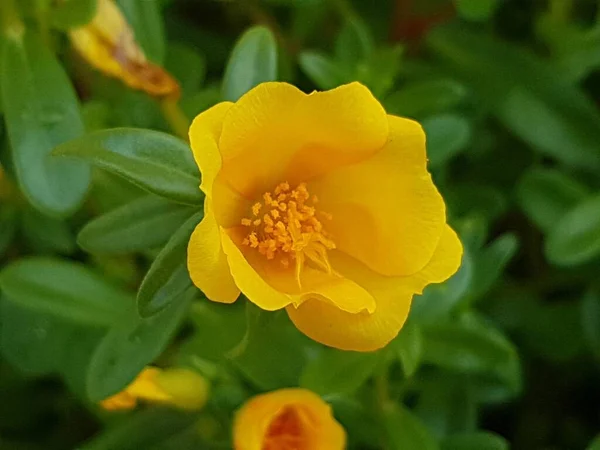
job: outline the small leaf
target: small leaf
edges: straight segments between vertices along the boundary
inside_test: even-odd
[[[423,346],[423,340],[421,330],[417,325],[409,322],[404,325],[404,326],[396,338],[392,341],[391,346],[401,363],[403,368],[404,373],[407,378],[411,377],[416,371],[420,364],[422,356]]]
[[[176,230],[194,213],[194,209],[187,206],[175,204],[156,196],[150,195],[133,201],[109,212],[89,222],[80,232],[78,236],[78,244],[91,253],[127,253],[158,248],[166,243]]]
[[[142,317],[149,317],[157,313],[170,304],[192,285],[187,268],[187,248],[192,232],[202,219],[203,213],[198,212],[187,220],[172,236],[157,256],[143,280],[137,295],[138,310]]]
[[[375,46],[373,38],[365,23],[359,19],[353,19],[345,22],[335,42],[335,54],[336,60],[348,67],[352,67],[361,61],[366,60],[372,53]]]
[[[571,209],[589,194],[589,190],[583,185],[563,172],[555,169],[541,168],[535,167],[525,173],[517,185],[517,199],[520,206],[528,217],[543,230],[547,231]]]
[[[348,394],[352,393],[365,383],[375,370],[380,359],[381,353],[374,352],[366,353],[343,351],[332,349],[323,349],[320,354],[306,365],[300,377],[300,385],[321,395],[342,394]]]
[[[12,150],[12,159],[19,184],[25,196],[35,207],[53,216],[64,217],[73,212],[83,200],[90,182],[90,169],[88,164],[80,161],[57,160],[49,155],[56,145],[83,134],[84,129],[75,93],[63,68],[37,35],[31,32],[5,39],[3,47],[0,80],[5,121]]]
[[[0,273],[0,286],[5,298],[33,310],[47,313],[76,323],[103,326],[110,325],[122,319],[125,306],[132,301],[128,295],[117,289],[81,264],[50,258],[26,258],[14,262],[4,267]]]
[[[582,264],[600,256],[600,195],[595,195],[584,200],[565,214],[550,230],[545,245],[545,255],[552,263],[562,266],[570,266]]]
[[[460,152],[466,148],[470,141],[472,132],[470,122],[466,119],[458,115],[450,114],[442,114],[426,118],[422,124],[427,136],[427,153],[430,167],[434,168],[439,167],[445,164]]]
[[[65,0],[65,1],[57,3],[50,12],[50,19],[52,26],[60,30],[65,31],[88,24],[93,18],[96,13],[98,0]]]
[[[116,174],[144,189],[157,195],[182,203],[196,205],[202,203],[203,197],[199,189],[199,173],[189,146],[182,141],[168,134],[147,130],[119,128],[95,132],[58,146],[53,153],[59,156],[80,159],[90,162],[101,168]]]
[[[442,441],[441,450],[509,450],[509,444],[505,439],[498,435],[490,432],[478,431],[478,432],[458,434],[448,437]]]
[[[162,64],[165,56],[165,44],[166,42],[159,2],[143,0],[117,0],[119,6],[126,18],[128,23],[134,31],[135,39],[140,45],[148,59],[157,64]]]
[[[169,73],[173,75],[178,81],[184,97],[197,91],[201,86],[205,76],[206,70],[206,63],[204,57],[192,46],[179,43],[174,43],[169,45],[165,66]]]
[[[236,101],[245,93],[262,82],[273,81],[277,80],[277,66],[278,62],[277,45],[275,38],[269,29],[261,26],[256,26],[245,32],[238,41],[231,53],[225,72],[223,80],[223,96],[224,100]]]
[[[403,406],[397,405],[390,405],[385,412],[384,418],[383,422],[388,436],[389,450],[438,450],[439,446],[434,438],[422,422]]]
[[[351,77],[344,69],[337,65],[328,57],[320,53],[312,51],[305,51],[300,54],[298,62],[301,68],[306,74],[320,89],[325,90],[331,89],[350,81]]]

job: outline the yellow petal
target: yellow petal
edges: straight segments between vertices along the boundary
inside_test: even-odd
[[[74,47],[87,62],[109,76],[118,78],[134,89],[141,89],[152,95],[175,97],[179,97],[179,85],[169,74],[160,67],[147,60],[143,52],[135,40],[133,32],[116,4],[111,0],[99,0],[96,15],[90,23],[74,30],[69,33],[70,39]]]
[[[205,202],[204,218],[192,234],[188,246],[187,265],[190,276],[195,285],[212,301],[227,303],[235,302],[240,293],[231,274],[229,265],[221,245],[221,233],[207,198]]]
[[[402,327],[408,315],[414,291],[407,279],[383,277],[371,271],[357,262],[339,252],[333,252],[331,261],[347,276],[366,288],[374,297],[377,305],[375,311],[371,314],[364,312],[353,314],[345,312],[330,304],[317,299],[307,300],[298,307],[292,305],[287,307],[288,315],[299,330],[311,338],[326,345],[344,350],[361,351],[373,351],[383,347],[395,337]]]
[[[197,116],[194,120],[189,131],[189,137],[194,158],[200,170],[202,179],[200,188],[207,195],[211,195],[213,183],[221,167],[221,156],[218,146],[218,142],[222,127],[223,118],[232,105],[232,102],[222,102],[210,108]]]
[[[326,92],[317,92],[307,95],[287,83],[263,83],[246,94],[233,106],[225,118],[219,146],[222,153],[224,176],[235,189],[249,198],[253,198],[272,188],[277,183],[285,181],[296,184],[340,166],[363,160],[374,153],[385,143],[388,133],[388,125],[384,110],[367,88],[355,82]]]
[[[267,442],[275,446],[270,448],[277,448],[278,439],[290,441],[297,437],[301,442],[298,448],[304,450],[344,450],[346,442],[346,435],[344,430],[333,416],[330,406],[314,393],[303,389],[283,389],[254,397],[236,413],[233,432],[235,450],[262,450],[267,448]]]
[[[404,276],[416,273],[429,262],[438,244],[445,222],[445,207],[444,202],[426,170],[424,134],[419,124],[411,120],[389,116],[390,134],[387,144],[373,156],[359,163],[339,168],[308,183],[309,190],[318,196],[320,209],[332,214],[333,220],[327,224],[327,229],[338,248],[362,262],[378,273],[389,276]]]

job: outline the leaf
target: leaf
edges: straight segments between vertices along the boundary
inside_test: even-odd
[[[422,124],[427,136],[427,153],[429,161],[429,166],[433,168],[442,166],[464,149],[470,143],[472,131],[470,122],[463,117],[453,114],[441,114],[425,119]]]
[[[130,297],[81,264],[53,258],[31,257],[13,262],[5,266],[0,273],[0,287],[6,299],[33,310],[56,316],[75,323],[104,326],[114,324],[122,319],[125,306],[132,301]]]
[[[366,353],[343,351],[332,349],[324,349],[306,365],[300,377],[300,386],[313,391],[320,395],[343,394],[353,393],[371,377],[381,359],[381,353],[376,352]]]
[[[356,69],[356,73],[348,82],[355,79],[366,85],[372,92],[375,97],[380,98],[388,94],[390,90],[394,85],[400,71],[400,66],[403,47],[399,45],[391,47],[382,47],[373,52],[365,62],[359,64]]]
[[[97,4],[98,0],[67,0],[62,2],[57,3],[50,12],[50,21],[52,26],[62,31],[67,31],[73,28],[79,27],[91,22],[97,10]]]
[[[155,259],[140,286],[137,297],[138,311],[142,317],[150,317],[167,307],[192,285],[187,268],[187,248],[192,232],[202,219],[203,212],[198,212],[191,217],[175,232]]]
[[[277,44],[275,38],[269,29],[261,26],[255,26],[246,31],[237,42],[231,53],[224,75],[222,88],[223,92],[223,99],[236,102],[241,96],[260,83],[277,80],[277,67],[278,61]]]
[[[383,101],[389,114],[418,118],[428,114],[441,112],[448,110],[462,102],[467,97],[467,91],[464,85],[454,80],[450,79],[441,78],[430,80],[413,82],[394,92]]]
[[[46,216],[32,209],[25,209],[22,214],[21,230],[29,247],[40,253],[58,252],[64,254],[72,254],[76,249],[75,237],[68,224],[63,221]]]
[[[544,231],[548,231],[571,209],[589,194],[589,190],[583,185],[560,170],[535,167],[525,173],[518,183],[516,192],[519,205],[527,216]]]
[[[390,346],[400,361],[402,365],[405,376],[409,378],[414,375],[420,364],[422,356],[423,346],[423,340],[421,330],[417,325],[411,322],[407,322],[403,327],[398,335],[392,342]]]
[[[494,115],[509,129],[541,153],[553,157],[562,162],[586,170],[600,170],[600,151],[596,143],[600,140],[600,115],[591,100],[563,74],[534,56],[506,43],[482,34],[472,32],[455,24],[438,28],[431,32],[428,40],[430,47],[444,59],[477,92],[487,108]]]
[[[438,450],[439,446],[434,438],[420,420],[404,407],[399,405],[391,405],[385,412],[384,418],[383,422],[388,436],[389,450]]]
[[[9,206],[4,206],[4,204],[0,210],[0,256],[1,258],[12,242],[16,233],[18,222],[18,216],[16,208]]]
[[[323,90],[328,90],[336,87],[349,81],[351,77],[344,69],[336,65],[329,57],[318,52],[310,51],[305,51],[299,54],[298,62],[301,68],[305,73],[317,87]]]
[[[163,63],[165,55],[165,44],[166,42],[159,2],[143,0],[117,0],[119,6],[126,18],[128,23],[133,29],[136,41],[140,45],[148,59],[159,65]]]
[[[590,444],[587,448],[586,450],[600,450],[600,434],[596,436],[596,437]]]
[[[337,61],[343,64],[347,67],[353,67],[358,63],[367,59],[372,53],[375,46],[373,38],[365,23],[359,19],[354,18],[345,22],[339,33],[335,42],[335,57]]]
[[[600,296],[597,290],[590,290],[584,297],[581,306],[581,320],[584,336],[587,340],[589,347],[597,358],[600,360]]]
[[[458,14],[468,20],[483,22],[491,19],[495,11],[500,5],[499,0],[455,0]]]
[[[169,73],[177,79],[180,85],[184,97],[197,91],[204,80],[206,72],[206,62],[203,56],[194,47],[178,43],[173,43],[169,45],[165,66]]]
[[[179,301],[174,302],[158,314],[148,319],[140,318],[134,308],[130,308],[128,320],[113,327],[102,340],[93,354],[86,376],[86,395],[90,401],[97,402],[120,391],[133,380],[138,373],[160,355],[174,334],[177,328],[188,309],[190,302],[196,293],[195,289],[190,288],[182,294]]]
[[[53,153],[58,156],[80,159],[93,163],[98,167],[116,174],[152,193],[185,204],[197,205],[202,203],[203,197],[199,188],[199,173],[189,146],[182,141],[168,134],[149,130],[117,128],[92,133],[58,146]]]
[[[545,254],[549,261],[560,266],[572,266],[585,263],[600,255],[600,195],[594,195],[584,200],[562,216],[549,231],[545,245]]]
[[[502,437],[494,433],[482,431],[477,432],[458,434],[448,437],[442,441],[441,450],[509,450],[509,443]]]
[[[76,161],[58,160],[49,156],[52,150],[58,144],[81,135],[84,129],[76,96],[67,76],[60,65],[38,36],[31,32],[5,39],[3,48],[0,78],[5,121],[12,150],[12,159],[16,176],[23,193],[35,207],[53,216],[64,217],[76,210],[86,194],[90,181],[90,169],[87,163]]]
[[[78,244],[91,253],[126,253],[158,248],[166,243],[176,230],[194,213],[194,209],[187,206],[175,204],[156,196],[150,195],[133,201],[88,222],[78,235]]]

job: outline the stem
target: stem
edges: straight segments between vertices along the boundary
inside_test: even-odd
[[[167,98],[161,101],[161,109],[164,117],[175,134],[184,140],[188,142],[188,132],[190,125],[190,121],[181,109],[176,100]]]

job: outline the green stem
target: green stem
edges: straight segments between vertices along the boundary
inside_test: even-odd
[[[161,101],[161,109],[164,117],[175,134],[186,141],[188,141],[188,133],[190,125],[190,121],[181,109],[176,100],[167,98]]]

